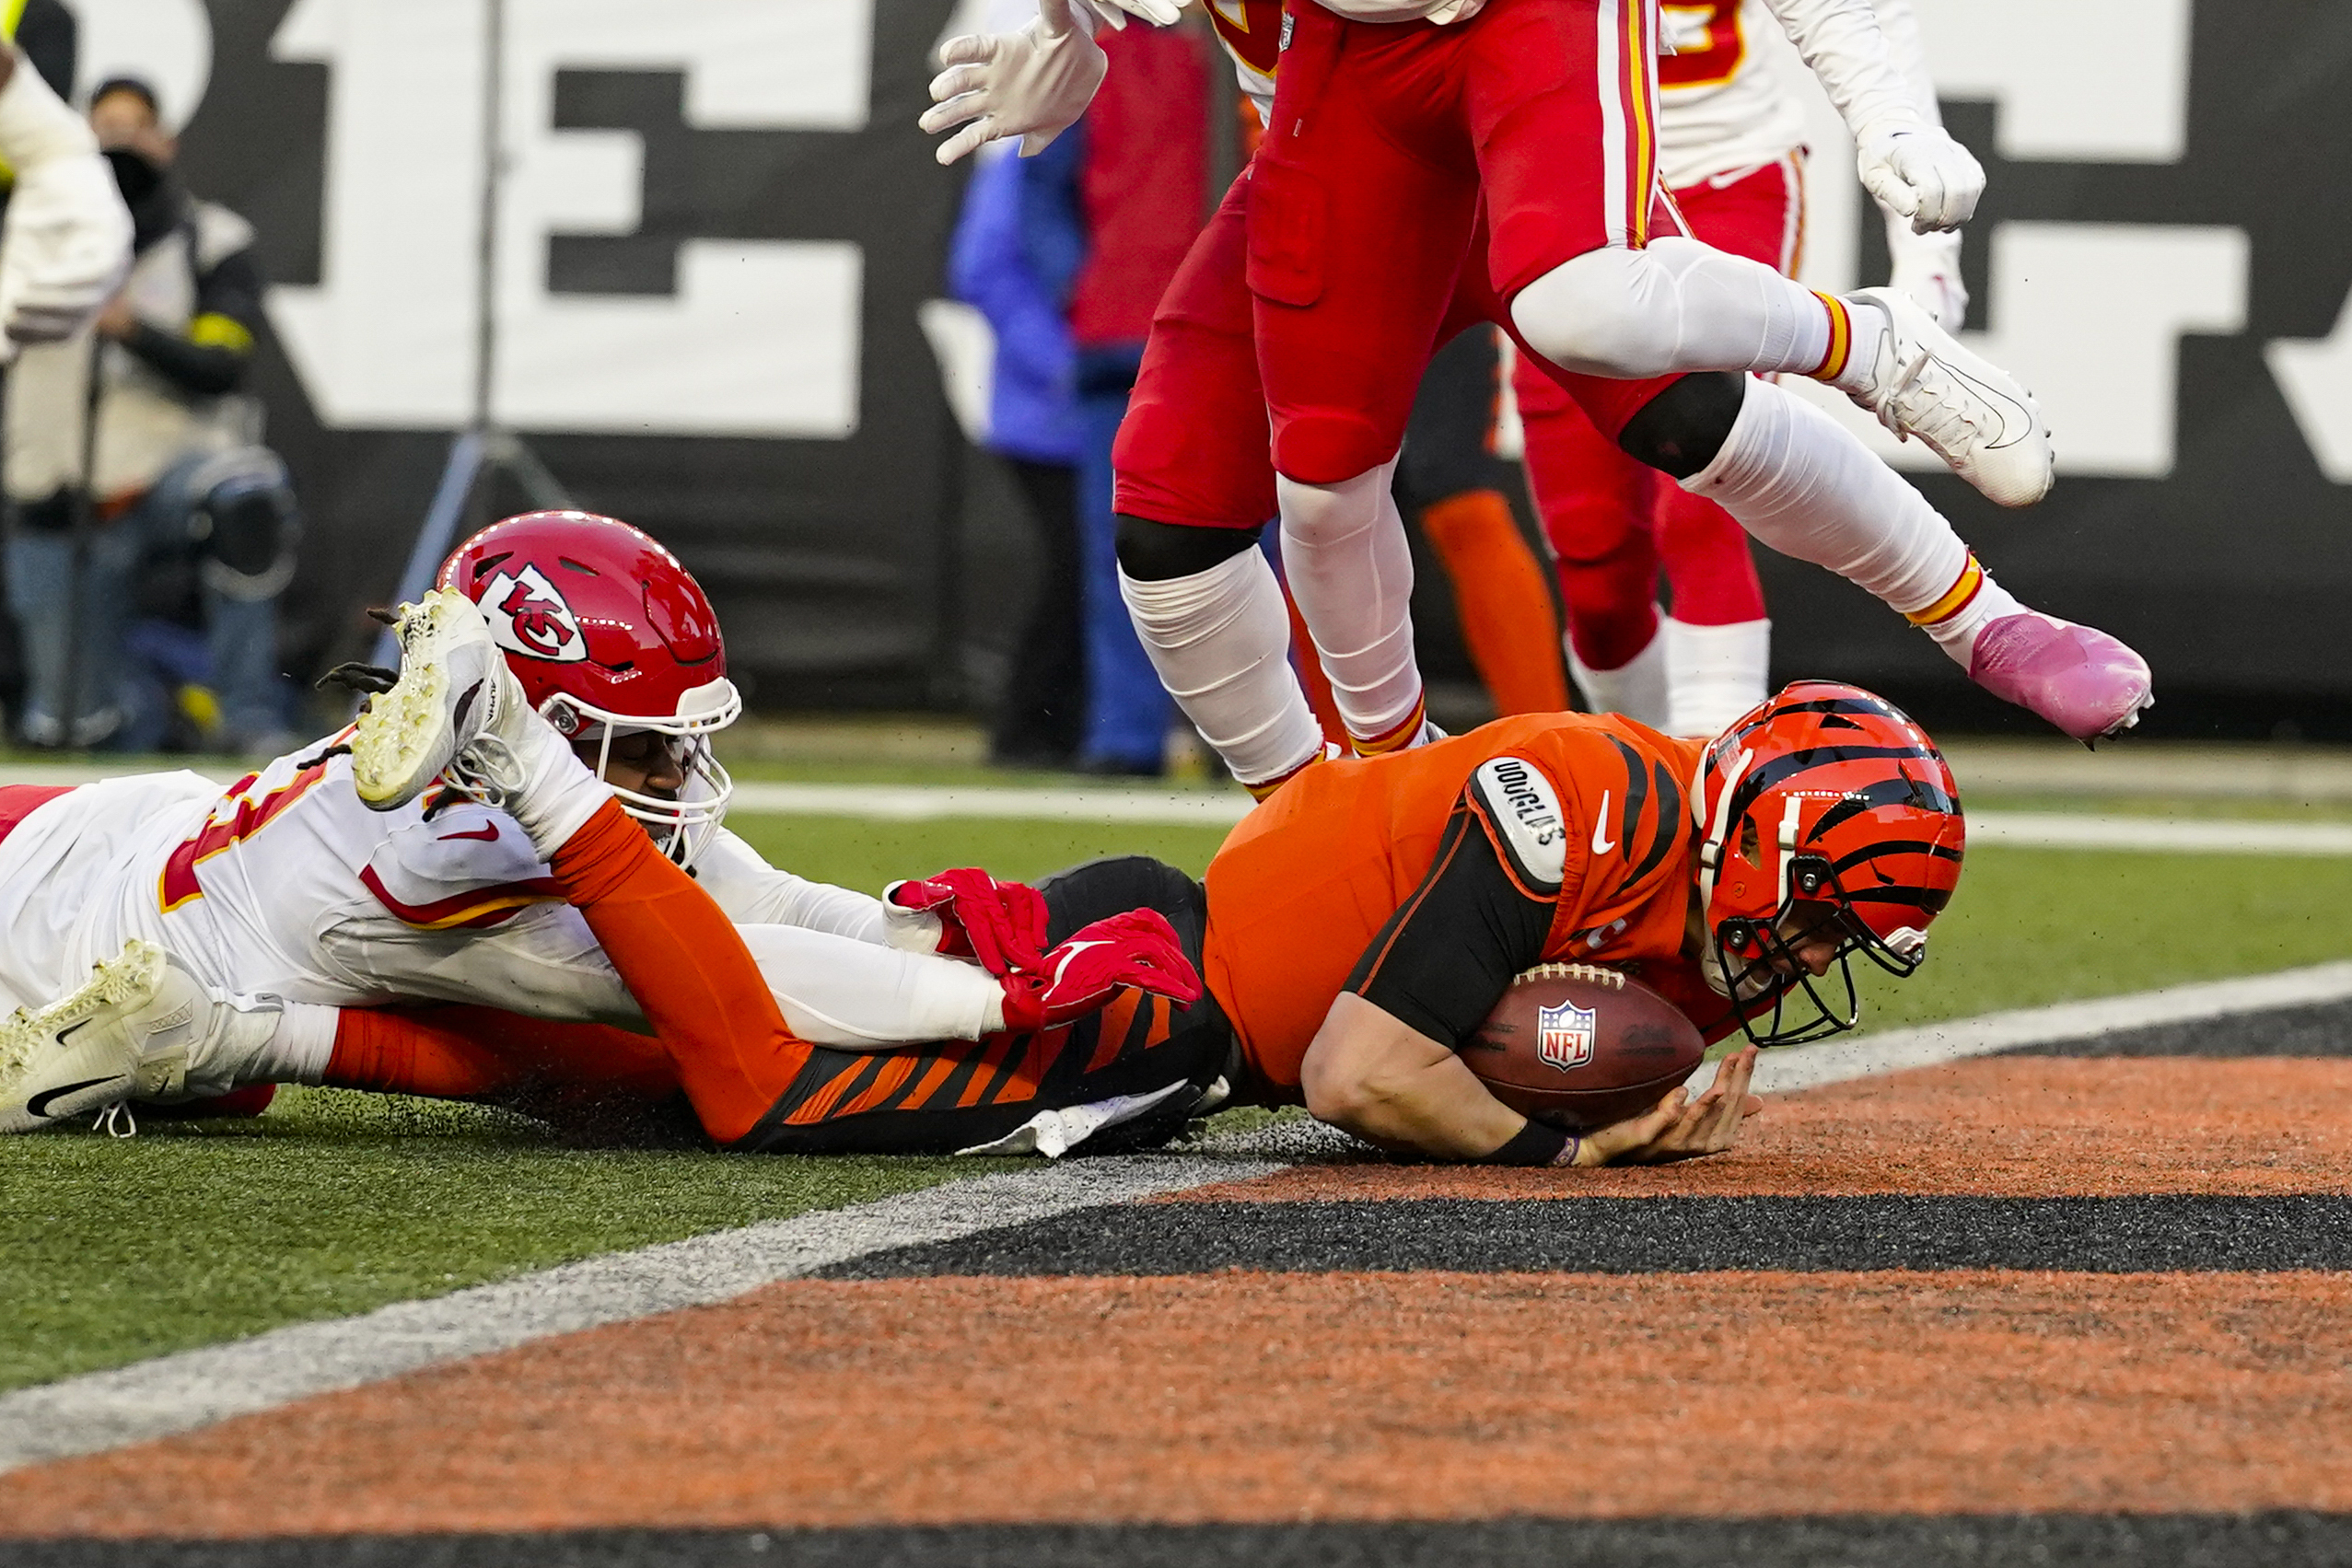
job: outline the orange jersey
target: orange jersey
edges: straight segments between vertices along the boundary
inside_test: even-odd
[[[1234,1026],[1244,1056],[1277,1098],[1296,1098],[1302,1057],[1335,998],[1384,930],[1426,882],[1457,810],[1468,807],[1523,895],[1550,900],[1549,926],[1529,963],[1558,959],[1626,965],[1655,970],[1678,1005],[1695,1005],[1696,967],[1681,957],[1691,890],[1694,833],[1686,802],[1703,743],[1673,739],[1622,716],[1542,713],[1500,720],[1464,736],[1398,754],[1312,765],[1253,811],[1231,833],[1205,873],[1209,909],[1203,970],[1207,983]]]

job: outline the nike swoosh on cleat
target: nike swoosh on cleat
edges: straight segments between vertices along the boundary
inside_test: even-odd
[[[107,1074],[43,1091],[29,1099],[26,1108],[27,1113],[37,1118],[48,1119],[48,1107],[58,1099],[87,1088],[118,1080],[122,1074]]]
[[[462,732],[466,719],[474,703],[481,694],[484,681],[478,680],[462,693],[454,706],[451,726],[453,732]]]
[[[2022,439],[2031,433],[2033,422],[2026,408],[2015,399],[1949,361],[1939,357],[1936,361],[1947,374],[1964,385],[1980,399],[1997,411],[2001,418],[2001,429],[1997,439],[1986,443],[1986,449],[1998,449]]]
[[[477,830],[448,832],[438,836],[441,842],[462,840],[487,842],[494,842],[500,836],[496,823],[492,822]]]
[[[1611,791],[1605,790],[1597,814],[1591,842],[1591,849],[1595,854],[1610,853],[1617,846],[1606,838],[1607,818]]]

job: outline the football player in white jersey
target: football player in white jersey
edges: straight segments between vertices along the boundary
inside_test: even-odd
[[[644,1028],[646,1011],[515,814],[445,784],[382,811],[360,798],[348,732],[222,789],[192,772],[135,776],[67,789],[0,791],[0,1000],[44,1012],[0,1032],[0,1131],[28,1131],[103,1111],[132,1098],[172,1100],[268,1082],[321,1082],[349,1021],[336,1010],[421,1002],[468,1004],[541,1019]],[[1158,951],[1148,940],[1097,942],[1076,965],[1046,948],[1047,906],[1034,890],[967,869],[892,887],[881,900],[775,871],[720,823],[732,786],[709,743],[740,711],[708,599],[670,552],[626,524],[577,513],[536,513],[477,534],[443,566],[441,586],[481,608],[536,728],[582,752],[589,805],[612,796],[664,856],[691,871],[739,932],[798,1040],[863,1051],[1065,1023],[1081,996],[1095,1006]],[[54,1037],[93,1010],[167,982],[179,987],[201,1026],[175,1056],[149,1058],[119,1074],[80,1070]]]

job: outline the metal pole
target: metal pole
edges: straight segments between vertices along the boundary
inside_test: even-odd
[[[83,642],[85,624],[84,601],[91,540],[96,526],[95,466],[106,339],[91,328],[84,391],[80,475],[70,499],[70,544],[65,628],[64,714],[60,714],[62,746],[74,748],[81,726],[81,686],[86,675]]]

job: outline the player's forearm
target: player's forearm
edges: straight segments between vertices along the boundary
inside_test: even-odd
[[[1897,65],[1869,0],[1766,0],[1769,6],[1859,143],[1875,132],[1919,126],[1924,122],[1914,87]]]
[[[910,1042],[973,1039],[1001,1025],[1002,987],[983,970],[957,960],[908,952],[793,925],[738,925],[793,1034],[813,1044],[871,1051]]]
[[[1908,88],[1922,122],[1941,126],[1939,97],[1927,64],[1924,41],[1912,0],[1869,0],[1888,60]]]
[[[1484,1159],[1506,1144],[1526,1126],[1526,1119],[1494,1098],[1449,1047],[1420,1033],[1358,995],[1344,994],[1337,999],[1302,1063],[1302,1087],[1310,1114],[1385,1149],[1438,1159],[1471,1161]]]

